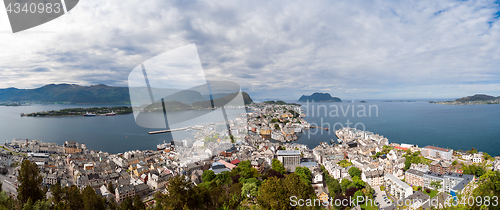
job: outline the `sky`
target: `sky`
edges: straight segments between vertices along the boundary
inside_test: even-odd
[[[237,82],[254,99],[273,99],[296,100],[302,95],[309,95],[315,92],[327,92],[342,99],[440,99],[457,98],[478,93],[500,96],[500,35],[499,26],[500,7],[498,2],[490,1],[239,1],[84,0],[67,14],[37,27],[13,34],[5,10],[0,11],[0,88],[34,88],[53,83],[67,83],[83,85],[104,84],[115,86],[126,86],[129,73],[142,62],[162,53],[194,43],[197,48],[206,78]]]

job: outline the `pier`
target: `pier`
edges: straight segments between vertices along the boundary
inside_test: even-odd
[[[328,131],[330,129],[328,127],[322,128],[324,127],[310,126],[310,128],[314,128],[323,129]]]

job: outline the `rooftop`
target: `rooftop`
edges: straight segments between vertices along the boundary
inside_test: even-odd
[[[278,156],[300,156],[300,154],[301,154],[299,150],[278,150],[277,153]]]
[[[451,150],[443,148],[432,146],[427,146],[423,148],[437,150],[441,151],[448,152]]]

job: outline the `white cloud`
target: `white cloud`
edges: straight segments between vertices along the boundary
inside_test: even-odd
[[[500,95],[500,74],[498,70],[500,54],[498,13],[499,5],[489,1],[467,2],[422,1],[406,2],[382,1],[314,1],[248,2],[234,1],[184,2],[117,0],[100,1],[90,0],[80,2],[69,14],[38,27],[14,34],[8,33],[6,14],[0,15],[0,47],[0,68],[0,87],[32,88],[48,83],[66,82],[84,84],[102,83],[125,86],[129,72],[142,61],[169,50],[192,43],[196,43],[207,77],[223,79],[237,82],[255,98],[278,97],[285,99],[295,99],[302,95],[318,91],[329,92],[333,95],[348,99],[391,98],[427,98],[456,97],[477,93]],[[35,69],[51,69],[51,71],[31,71]]]

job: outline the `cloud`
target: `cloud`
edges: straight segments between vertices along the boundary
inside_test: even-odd
[[[320,91],[344,98],[362,99],[379,98],[420,98],[459,97],[483,91],[500,96],[500,73],[497,68],[500,64],[499,29],[498,17],[500,5],[487,1],[438,1],[395,2],[391,1],[321,1],[305,2],[301,1],[245,2],[223,1],[160,1],[114,0],[104,1],[90,0],[81,2],[69,14],[41,26],[15,34],[2,33],[0,39],[0,53],[2,70],[0,74],[0,87],[32,88],[47,83],[71,82],[83,85],[103,83],[110,85],[125,86],[129,72],[140,63],[156,55],[195,42],[207,78],[220,79],[237,82],[254,97],[296,99],[302,95]],[[0,22],[9,25],[5,15],[1,14]],[[2,24],[1,30],[7,28]]]

